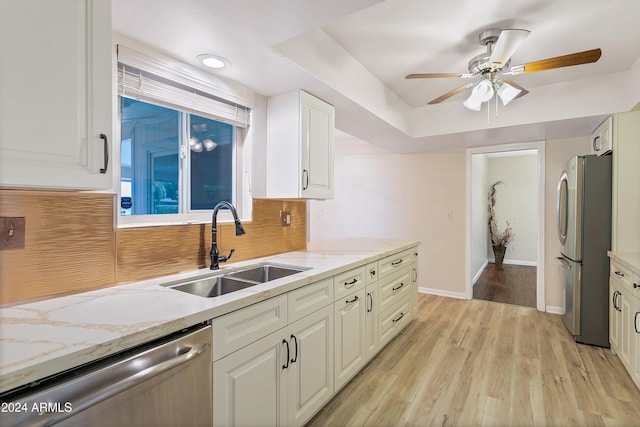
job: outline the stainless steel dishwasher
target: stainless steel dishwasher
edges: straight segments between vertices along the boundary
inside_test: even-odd
[[[131,426],[148,427],[168,426],[183,427],[212,426],[212,362],[211,349],[212,337],[211,326],[202,326],[195,329],[189,329],[60,374],[0,396],[3,412],[0,417],[0,426],[48,426],[117,427]]]

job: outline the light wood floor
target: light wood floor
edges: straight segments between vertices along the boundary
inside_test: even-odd
[[[473,287],[473,298],[491,301],[513,304],[535,308],[537,306],[536,295],[536,281],[537,267],[508,264],[504,264],[499,268],[494,264],[489,262]]]
[[[532,308],[477,300],[462,300],[421,294],[418,316],[310,421],[309,426],[596,426],[640,426],[640,393],[616,356],[607,349],[576,344],[566,330],[559,316],[540,312]]]

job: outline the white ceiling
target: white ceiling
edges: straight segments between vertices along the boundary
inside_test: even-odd
[[[242,84],[260,95],[268,96],[302,88],[336,105],[336,125],[343,132],[399,152],[443,149],[588,135],[607,114],[627,110],[640,100],[640,24],[640,0],[484,0],[450,0],[443,2],[423,0],[187,0],[113,0],[113,31],[197,66],[196,56],[205,53],[219,54],[231,61],[232,66],[218,75]],[[456,79],[405,80],[405,74],[438,72],[465,73],[470,58],[486,51],[478,42],[478,32],[492,27],[528,29],[532,32],[512,58],[513,65],[600,47],[604,53],[597,63],[514,76],[512,80],[531,92],[489,116],[486,111],[472,112],[461,106],[466,95],[460,94],[438,105],[426,106],[427,102],[466,82]]]

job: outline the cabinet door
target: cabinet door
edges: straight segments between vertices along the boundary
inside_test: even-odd
[[[364,364],[365,360],[365,313],[366,309],[365,288],[348,295],[334,303],[335,321],[335,387],[336,391],[342,387]]]
[[[366,287],[365,303],[366,307],[365,322],[365,332],[366,336],[365,340],[366,354],[365,360],[369,360],[378,352],[378,309],[379,311],[378,298],[377,283],[373,283]]]
[[[630,371],[632,367],[631,363],[633,359],[631,359],[633,347],[634,332],[633,328],[634,314],[632,307],[632,300],[624,288],[622,291],[618,300],[618,306],[621,310],[620,339],[618,350],[618,355],[625,367]]]
[[[268,425],[275,426],[280,424],[280,413],[283,402],[281,383],[281,377],[286,375],[286,343],[282,338],[283,333],[278,331],[213,363],[213,410],[214,426],[237,426]]]
[[[302,198],[316,198],[325,199],[334,197],[334,139],[335,116],[334,107],[304,92],[301,92],[301,130]]]
[[[290,363],[288,370],[288,384],[287,419],[286,426],[300,426],[305,422],[333,396],[334,387],[333,378],[333,312],[332,305],[329,305],[301,319],[289,326]]]
[[[612,351],[619,352],[619,347],[621,332],[621,315],[619,302],[620,288],[614,278],[610,278],[609,313],[610,313],[609,332],[609,338]]]
[[[630,355],[632,363],[632,377],[637,386],[640,388],[640,299],[636,298],[632,307],[632,325],[630,333],[631,335],[631,346],[632,350]]]
[[[15,187],[87,189],[110,189],[112,164],[105,166],[111,143],[111,68],[111,1],[75,0],[58,0],[54,2],[35,0],[10,0],[4,2],[0,16],[0,49],[2,56],[0,63],[0,80],[3,86],[0,95],[0,185]]]

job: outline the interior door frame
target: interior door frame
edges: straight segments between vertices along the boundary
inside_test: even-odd
[[[467,148],[466,153],[466,243],[465,299],[473,299],[473,290],[471,272],[471,196],[472,155],[537,149],[537,206],[538,210],[537,257],[536,294],[536,306],[539,311],[546,311],[544,279],[545,273],[545,259],[544,255],[545,239],[545,141],[518,143],[501,145]]]

